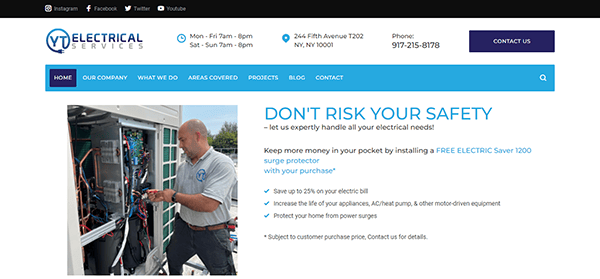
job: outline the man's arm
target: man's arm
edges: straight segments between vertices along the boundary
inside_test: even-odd
[[[183,205],[195,211],[204,212],[212,212],[217,209],[220,204],[220,202],[211,198],[209,198],[201,194],[195,194],[191,195],[189,194],[177,193],[176,200]],[[162,201],[172,203],[172,195],[176,192],[171,189],[165,189],[164,191],[160,191],[155,193],[148,193],[148,198],[153,202],[158,202]]]

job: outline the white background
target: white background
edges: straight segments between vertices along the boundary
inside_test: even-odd
[[[65,112],[67,104],[137,104],[238,105],[239,118],[239,219],[239,277],[248,278],[380,276],[387,277],[409,276],[418,278],[453,277],[510,277],[593,278],[598,276],[599,249],[598,200],[598,102],[598,20],[585,19],[444,19],[42,19],[0,19],[5,39],[0,44],[0,87],[3,94],[4,148],[5,225],[2,235],[5,240],[5,252],[12,257],[9,273],[66,275],[65,143],[67,131]],[[556,92],[217,92],[44,92],[45,64],[554,64],[556,68]],[[331,121],[265,121],[265,107],[356,107],[455,107],[470,106],[493,107],[489,121],[422,121],[408,124],[436,124],[436,131],[363,133],[347,132],[280,132],[263,130],[269,124],[338,124]],[[370,221],[282,220],[262,217],[265,213],[328,212],[323,209],[275,208],[262,204],[268,200],[295,200],[301,197],[275,196],[262,192],[269,188],[369,188],[369,196],[334,196],[330,199],[351,200],[464,201],[501,200],[501,208],[359,208],[335,209],[339,212],[374,212],[379,218]],[[458,146],[531,147],[531,155],[421,155],[321,156],[321,167],[336,167],[333,175],[288,178],[264,175],[263,159],[278,157],[263,154],[263,148],[337,147],[416,147],[429,148]],[[556,53],[468,53],[468,30],[556,30]],[[111,32],[140,33],[144,41],[144,50],[73,50],[61,55],[50,51],[44,42],[49,31],[56,28],[83,33]],[[427,234],[427,241],[299,242],[267,241],[265,233],[307,234]],[[176,41],[177,34],[208,33],[253,34],[253,49],[190,49]],[[335,41],[333,49],[298,49],[280,39],[283,34],[306,33],[364,33],[364,41]],[[440,41],[442,48],[435,50],[391,50],[391,33],[403,34],[415,34],[415,41]],[[380,124],[374,121],[362,121],[366,124]],[[324,200],[318,196],[303,199]]]

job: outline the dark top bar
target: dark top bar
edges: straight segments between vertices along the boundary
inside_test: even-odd
[[[302,3],[286,5],[272,5],[260,2],[231,2],[225,1],[199,2],[181,2],[165,1],[161,4],[151,4],[146,1],[135,1],[108,3],[104,1],[50,1],[38,3],[27,3],[16,1],[7,1],[0,10],[0,17],[5,18],[490,18],[508,18],[513,17],[534,18],[581,17],[595,18],[600,16],[594,9],[579,9],[572,11],[565,9],[557,11],[542,9],[534,5],[529,5],[533,8],[523,8],[515,9],[510,5],[494,7],[494,9],[478,10],[472,7],[462,8],[456,6],[432,5],[428,3],[411,3],[410,9],[391,2],[368,6],[369,5],[344,4],[336,5],[308,3]],[[161,5],[165,9],[158,9]]]

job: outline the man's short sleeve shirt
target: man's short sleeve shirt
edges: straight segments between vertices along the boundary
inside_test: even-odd
[[[231,205],[231,197],[233,187],[237,186],[237,177],[234,165],[231,159],[225,155],[216,151],[211,147],[194,165],[188,157],[180,166],[177,171],[177,176],[174,189],[180,193],[189,194],[201,194],[207,197],[218,201],[220,204],[214,212],[197,212],[181,204],[180,216],[183,220],[195,226],[207,226],[219,224],[227,222],[230,218],[229,210]]]

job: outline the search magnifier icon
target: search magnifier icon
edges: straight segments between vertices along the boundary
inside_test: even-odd
[[[545,74],[541,74],[539,77],[541,81],[545,81],[543,82],[547,81],[547,79]]]

